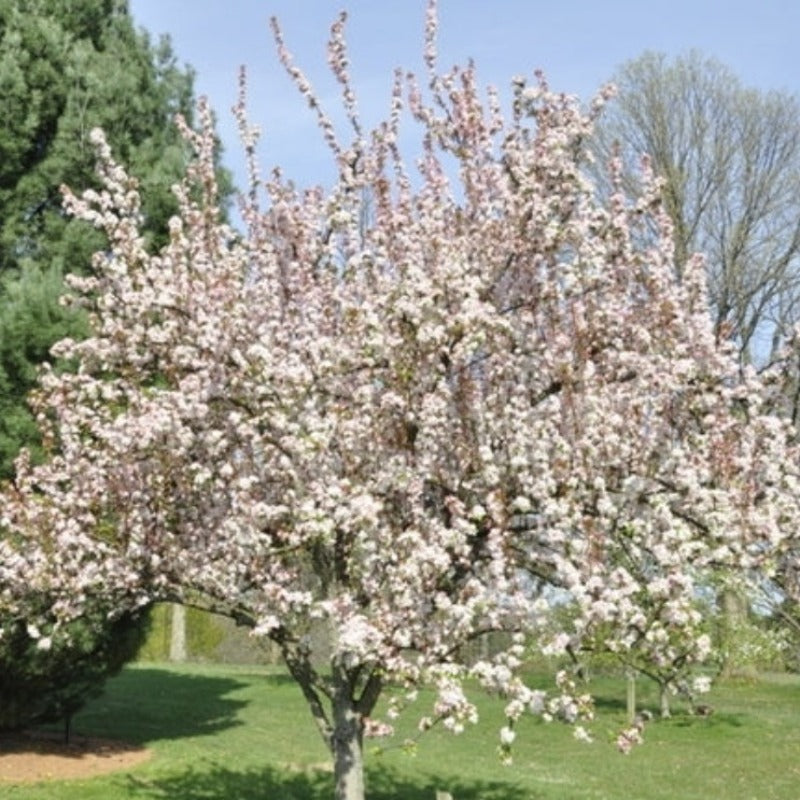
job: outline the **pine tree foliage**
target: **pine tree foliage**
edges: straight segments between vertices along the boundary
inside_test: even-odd
[[[49,347],[65,334],[79,335],[84,323],[75,312],[60,307],[64,274],[85,272],[102,240],[86,223],[68,218],[62,211],[60,185],[95,185],[95,153],[88,140],[89,130],[99,125],[138,175],[145,198],[143,232],[152,248],[166,243],[168,218],[178,210],[171,188],[186,166],[187,149],[173,122],[176,112],[191,118],[193,107],[193,73],[178,66],[167,39],[155,43],[134,25],[125,2],[118,0],[0,0],[0,209],[0,478],[12,476],[14,456],[21,445],[37,447],[35,428],[25,398],[33,384],[37,366],[48,358]]]

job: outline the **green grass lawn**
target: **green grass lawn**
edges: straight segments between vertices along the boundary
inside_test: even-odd
[[[514,767],[502,767],[496,758],[497,730],[502,724],[502,702],[486,699],[481,704],[482,724],[457,737],[435,730],[422,738],[417,756],[405,754],[398,743],[413,728],[411,719],[382,753],[368,755],[368,796],[377,800],[433,800],[435,788],[450,791],[455,800],[567,800],[613,798],[632,800],[797,800],[800,793],[800,677],[772,675],[757,682],[715,687],[709,699],[716,711],[710,718],[689,717],[679,706],[673,720],[648,724],[645,744],[626,757],[616,752],[611,739],[624,721],[624,684],[607,678],[593,683],[598,700],[598,721],[594,724],[595,744],[574,742],[569,727],[528,718],[519,725]],[[154,758],[133,770],[87,780],[0,786],[0,796],[17,800],[326,800],[332,796],[332,777],[327,768],[327,755],[297,688],[283,673],[253,668],[147,665],[132,665],[110,683],[105,694],[74,720],[76,734],[113,737],[152,747]],[[640,705],[656,708],[656,695],[640,682]]]

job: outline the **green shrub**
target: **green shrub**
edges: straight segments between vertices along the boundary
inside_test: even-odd
[[[128,614],[109,620],[106,608],[98,604],[88,608],[84,616],[68,624],[52,638],[47,631],[38,631],[24,620],[3,620],[0,641],[0,730],[15,730],[40,723],[67,720],[91,698],[101,693],[106,679],[118,672],[124,664],[135,656],[146,635],[146,616]],[[40,608],[47,608],[47,601],[43,599],[36,604]]]

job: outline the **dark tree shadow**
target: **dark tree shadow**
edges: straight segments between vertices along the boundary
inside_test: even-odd
[[[290,685],[294,686],[297,685],[295,680],[291,675],[283,673],[268,674],[266,675],[260,672],[254,672],[252,673],[247,673],[247,676],[258,680],[267,685],[282,686]]]
[[[91,703],[75,717],[72,726],[76,734],[121,739],[136,744],[145,744],[159,740],[208,735],[242,724],[236,714],[249,701],[227,696],[248,685],[234,678],[184,674],[156,668],[126,669],[108,683],[105,693]]]
[[[172,800],[330,800],[334,787],[332,773],[316,770],[289,772],[270,767],[243,771],[233,771],[214,764],[208,770],[191,770],[179,776],[143,781],[131,775],[127,779],[127,797],[163,797]],[[367,796],[372,800],[434,800],[436,790],[447,791],[457,800],[536,800],[544,796],[516,786],[510,782],[478,781],[464,781],[457,778],[425,775],[410,778],[391,769],[374,768],[367,771]]]
[[[703,716],[692,714],[687,712],[670,718],[669,722],[676,727],[686,728],[691,727],[713,728],[730,727],[738,728],[744,726],[746,719],[745,715],[741,714],[722,712],[716,712],[709,716]]]
[[[625,713],[627,709],[627,702],[625,698],[616,697],[609,695],[599,694],[601,695],[593,695],[594,706],[599,711],[610,713]]]

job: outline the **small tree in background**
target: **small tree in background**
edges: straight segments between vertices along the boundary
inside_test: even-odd
[[[472,66],[440,75],[435,66],[435,6],[430,5],[426,45],[430,100],[410,77],[406,105],[423,131],[417,176],[409,175],[397,144],[406,81],[397,75],[389,120],[369,133],[361,127],[350,83],[341,18],[333,25],[329,54],[353,133],[344,145],[275,29],[280,57],[318,118],[339,172],[333,188],[299,190],[277,170],[262,181],[252,156],[256,137],[237,108],[251,165],[251,190],[243,202],[244,235],[234,232],[220,219],[210,112],[201,107],[202,130],[182,129],[197,155],[177,193],[181,212],[170,221],[170,242],[155,256],[146,248],[137,183],[114,161],[102,132],[93,133],[104,189],[65,197],[68,210],[104,231],[110,244],[94,258],[94,276],[72,281],[77,301],[89,309],[93,335],[84,341],[63,340],[55,352],[78,363],[76,373],[43,372],[36,405],[52,458],[37,468],[20,459],[16,483],[5,495],[1,599],[15,614],[32,616],[18,582],[60,595],[50,612],[56,633],[83,610],[84,593],[99,594],[122,610],[160,599],[183,601],[227,614],[276,643],[333,756],[337,798],[363,799],[363,738],[387,728],[371,717],[381,693],[388,692],[390,717],[412,703],[421,684],[437,690],[432,707],[421,711],[420,729],[440,724],[456,732],[478,717],[464,685],[469,676],[508,699],[499,752],[508,758],[516,721],[527,708],[578,723],[591,717],[591,703],[562,671],[552,698],[528,689],[518,675],[526,645],[560,653],[605,631],[604,646],[617,651],[646,646],[649,659],[673,661],[675,642],[699,660],[706,646],[693,605],[696,580],[719,565],[756,568],[783,542],[797,513],[783,422],[760,413],[760,384],[752,375],[740,384],[734,354],[717,346],[707,309],[702,264],[693,259],[675,282],[672,228],[659,202],[660,186],[644,166],[644,197],[628,201],[614,163],[615,191],[604,206],[582,171],[601,97],[586,116],[573,98],[551,92],[544,81],[515,80],[511,119],[504,120],[493,92],[482,98]],[[549,586],[569,595],[578,613],[567,630],[543,632]],[[495,655],[467,664],[459,656],[466,644],[492,631],[510,634]],[[326,626],[327,669],[319,668],[312,631]],[[639,736],[634,728],[619,735],[623,751]]]

